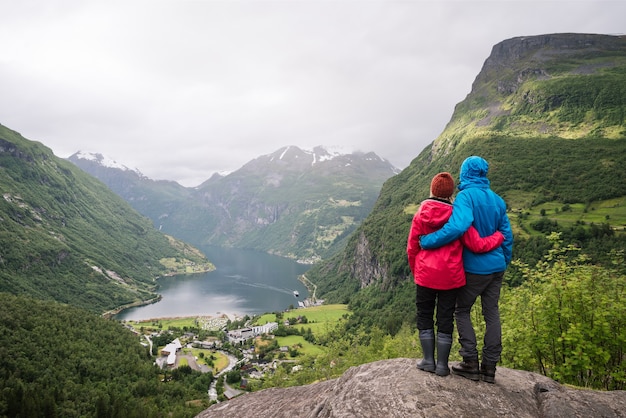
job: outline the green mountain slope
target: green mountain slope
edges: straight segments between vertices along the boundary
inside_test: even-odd
[[[180,205],[190,204],[190,196],[194,189],[185,187],[173,181],[149,179],[136,169],[130,169],[115,161],[110,161],[101,154],[86,153],[79,151],[67,159],[105,184],[113,191],[129,203],[135,210],[153,220],[154,225],[161,225],[161,220],[174,210]]]
[[[354,234],[344,251],[309,271],[306,276],[318,285],[318,292],[329,301],[351,302],[353,308],[368,310],[369,318],[365,320],[393,321],[387,328],[392,329],[403,321],[412,322],[414,317],[413,286],[406,258],[405,247],[411,219],[420,201],[427,197],[431,177],[439,171],[449,171],[458,178],[460,163],[469,155],[481,155],[490,162],[489,176],[493,188],[506,199],[516,238],[514,257],[533,263],[547,247],[530,218],[546,206],[570,208],[575,203],[582,207],[576,220],[568,219],[571,227],[562,231],[574,242],[587,247],[599,261],[610,248],[623,248],[626,243],[621,236],[626,222],[626,208],[616,203],[600,222],[609,224],[608,228],[595,228],[599,220],[586,215],[604,200],[626,196],[626,170],[623,163],[626,157],[626,95],[619,93],[626,85],[626,38],[565,34],[512,39],[496,45],[467,98],[455,108],[451,121],[441,135],[399,174],[386,182],[372,212]],[[546,215],[543,220],[553,226],[552,218]],[[557,225],[543,231],[558,230]]]
[[[434,144],[433,152],[438,153],[472,139],[493,136],[560,138],[570,139],[596,137],[622,140],[626,134],[624,127],[626,99],[626,42],[623,37],[600,35],[570,34],[554,34],[541,36],[512,38],[496,45],[473,84],[471,92],[464,101],[458,104],[448,125]]]
[[[156,366],[146,347],[140,345],[137,337],[117,322],[104,319],[84,310],[53,302],[0,293],[0,353],[2,360],[0,371],[0,417],[135,417],[140,418],[169,416],[178,417],[192,417],[209,404],[206,392],[212,378],[211,373],[203,374],[190,370],[186,373],[173,374],[175,378],[165,383],[161,382],[163,372]]]
[[[27,140],[17,133],[0,125],[0,187],[2,191],[0,202],[0,291],[15,294],[24,294],[43,299],[51,299],[99,312],[155,297],[155,277],[172,271],[158,261],[165,258],[192,258],[196,264],[208,263],[200,253],[183,257],[183,250],[172,245],[167,237],[154,230],[149,220],[141,216],[103,184],[66,161],[55,157],[51,151],[40,143]]]

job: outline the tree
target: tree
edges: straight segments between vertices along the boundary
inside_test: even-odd
[[[526,279],[522,285],[509,291],[504,290],[501,305],[503,324],[507,324],[503,331],[503,364],[511,367],[540,372],[558,381],[579,386],[612,390],[626,388],[626,363],[623,358],[626,345],[626,276],[618,272],[624,261],[624,251],[613,252],[615,270],[590,264],[587,257],[573,246],[561,247],[556,233],[551,238],[555,246],[546,257],[533,268],[523,265],[519,266]]]
[[[238,370],[232,370],[227,373],[226,378],[226,382],[229,384],[238,383],[241,379],[241,372]]]

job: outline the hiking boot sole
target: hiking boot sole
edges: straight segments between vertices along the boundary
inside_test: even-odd
[[[463,371],[456,370],[452,367],[452,373],[456,375],[458,375],[473,381],[479,381],[480,377],[479,373],[475,373]]]

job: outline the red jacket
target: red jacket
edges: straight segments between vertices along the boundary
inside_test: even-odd
[[[462,256],[464,246],[469,250],[479,253],[489,251],[500,246],[504,239],[503,235],[497,231],[489,237],[481,238],[476,229],[472,225],[461,238],[441,247],[430,250],[422,250],[419,245],[419,237],[438,230],[445,224],[452,213],[453,204],[434,198],[430,198],[423,201],[413,219],[407,243],[407,254],[410,267],[416,284],[426,287],[439,290],[446,290],[464,286],[466,282]]]

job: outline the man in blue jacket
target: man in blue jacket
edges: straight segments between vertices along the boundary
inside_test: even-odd
[[[502,351],[500,314],[498,305],[504,272],[511,261],[513,238],[504,200],[490,189],[490,182],[487,178],[488,164],[482,157],[470,156],[461,164],[459,192],[454,201],[452,215],[444,226],[436,232],[420,237],[420,246],[424,249],[437,248],[457,239],[473,224],[482,237],[488,236],[499,230],[504,236],[503,245],[487,253],[474,253],[467,249],[463,250],[463,263],[466,275],[466,285],[458,292],[455,314],[461,347],[460,351],[463,361],[457,366],[451,367],[454,373],[475,381],[480,380],[494,384],[496,367]],[[486,325],[482,355],[482,363],[479,367],[476,336],[471,320],[470,311],[478,296],[481,296],[482,310]]]

